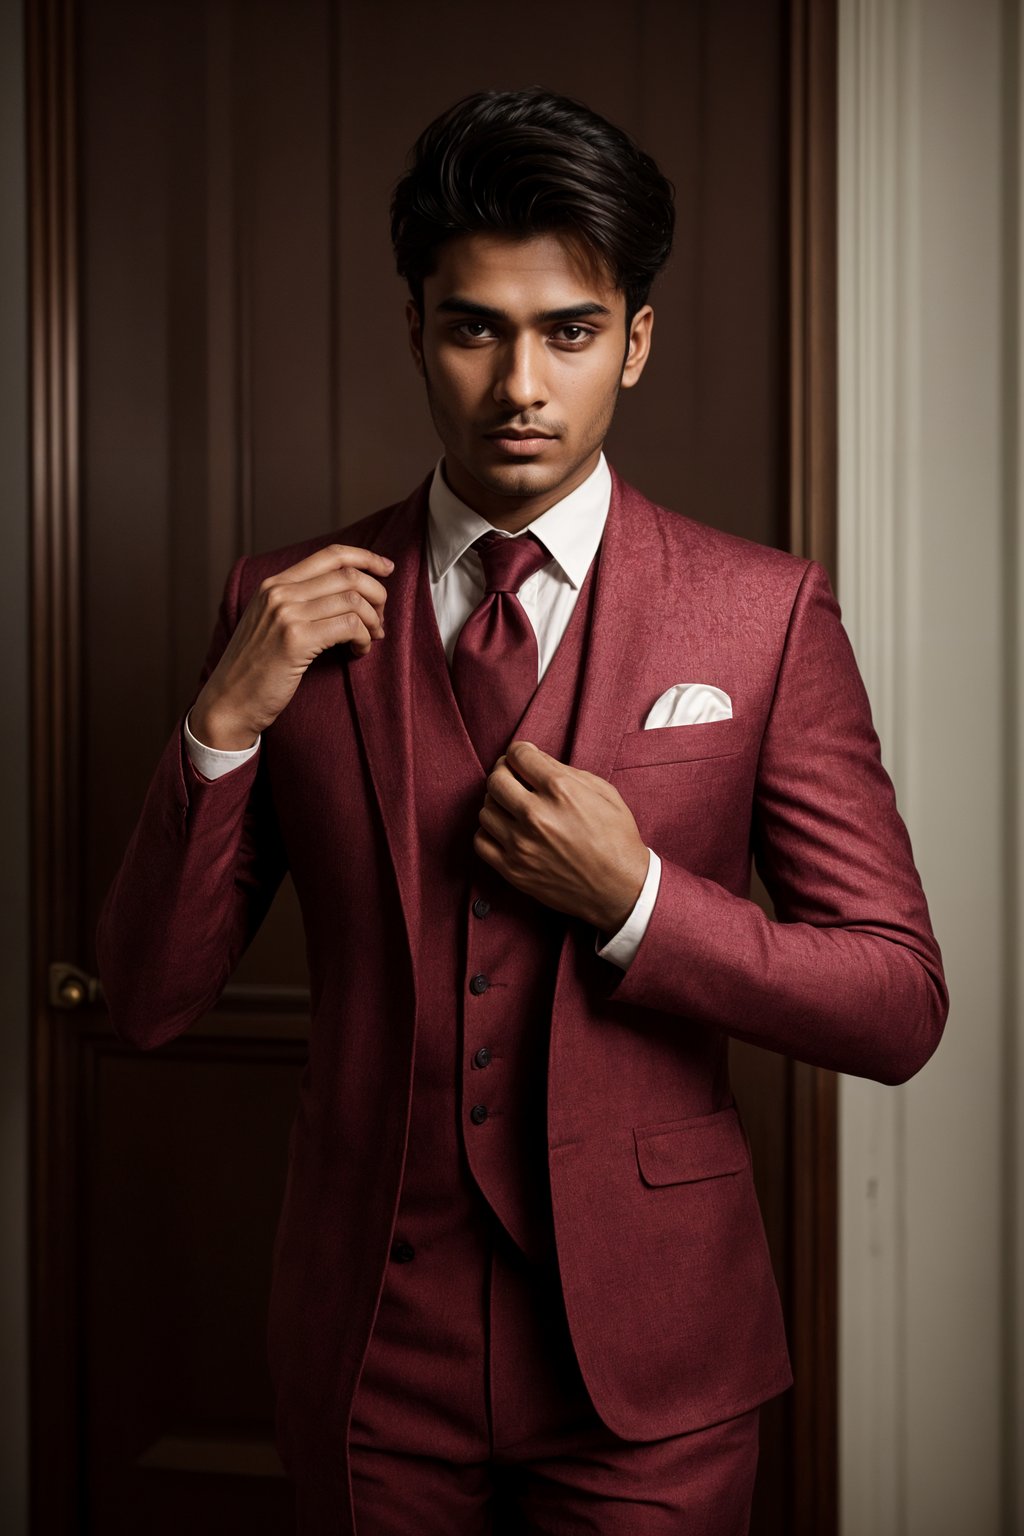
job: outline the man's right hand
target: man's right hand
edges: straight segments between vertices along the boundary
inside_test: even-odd
[[[385,577],[394,569],[388,558],[361,547],[332,544],[263,582],[252,597],[221,658],[191,710],[190,728],[197,739],[209,747],[227,751],[248,749],[286,707],[310,663],[326,649],[348,643],[356,656],[367,655],[374,641],[384,637],[382,618],[387,592],[376,576]]]

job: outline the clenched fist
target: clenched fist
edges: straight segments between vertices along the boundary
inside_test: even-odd
[[[351,644],[354,655],[367,655],[374,641],[384,637],[382,618],[387,592],[378,577],[388,576],[395,567],[388,558],[363,548],[334,543],[263,582],[253,596],[191,713],[190,729],[205,745],[222,750],[241,750],[253,745],[261,732],[284,710],[313,659],[334,645]]]
[[[584,919],[608,935],[615,933],[629,917],[645,881],[650,857],[631,812],[615,788],[601,777],[560,762],[532,743],[516,739],[490,775],[473,845],[482,858],[513,884],[548,907]]]

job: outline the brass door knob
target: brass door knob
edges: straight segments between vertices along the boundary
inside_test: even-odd
[[[48,993],[51,1006],[71,1011],[98,1000],[101,991],[98,978],[89,975],[77,967],[65,962],[53,962],[48,968]]]

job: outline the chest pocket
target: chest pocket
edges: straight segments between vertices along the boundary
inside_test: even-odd
[[[734,755],[743,749],[748,735],[743,723],[734,718],[704,723],[661,727],[624,733],[614,763],[613,771],[637,767],[707,760]]]
[[[609,778],[632,812],[643,841],[661,855],[702,876],[735,882],[747,856],[758,743],[746,721],[728,720],[627,732],[621,739]]]

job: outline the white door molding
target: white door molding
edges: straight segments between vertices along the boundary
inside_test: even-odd
[[[915,121],[907,8],[890,0],[843,0],[839,8],[839,170],[838,174],[839,326],[839,570],[844,619],[855,644],[890,773],[899,782],[905,674],[905,639],[898,597],[906,566],[901,508],[907,505],[910,456],[898,451],[909,425],[905,417],[907,341],[899,329],[910,321],[900,290],[914,228],[903,216],[914,160],[909,140]],[[863,1079],[844,1078],[839,1085],[839,1361],[840,1529],[844,1536],[901,1536],[905,1529],[905,1315],[905,1121],[901,1094]]]
[[[839,0],[839,593],[944,953],[953,1004],[945,1039],[921,1075],[898,1090],[847,1077],[840,1084],[840,1498],[842,1536],[1006,1536],[1019,1529],[1011,1428],[1020,1385],[1012,1363],[1021,1338],[1022,1208],[1014,1158],[1024,1096],[1013,950],[1023,936],[1016,869],[1024,851],[1016,765],[1024,760],[1019,708],[1018,539],[1020,305],[1018,259],[1019,74],[1016,0]]]

